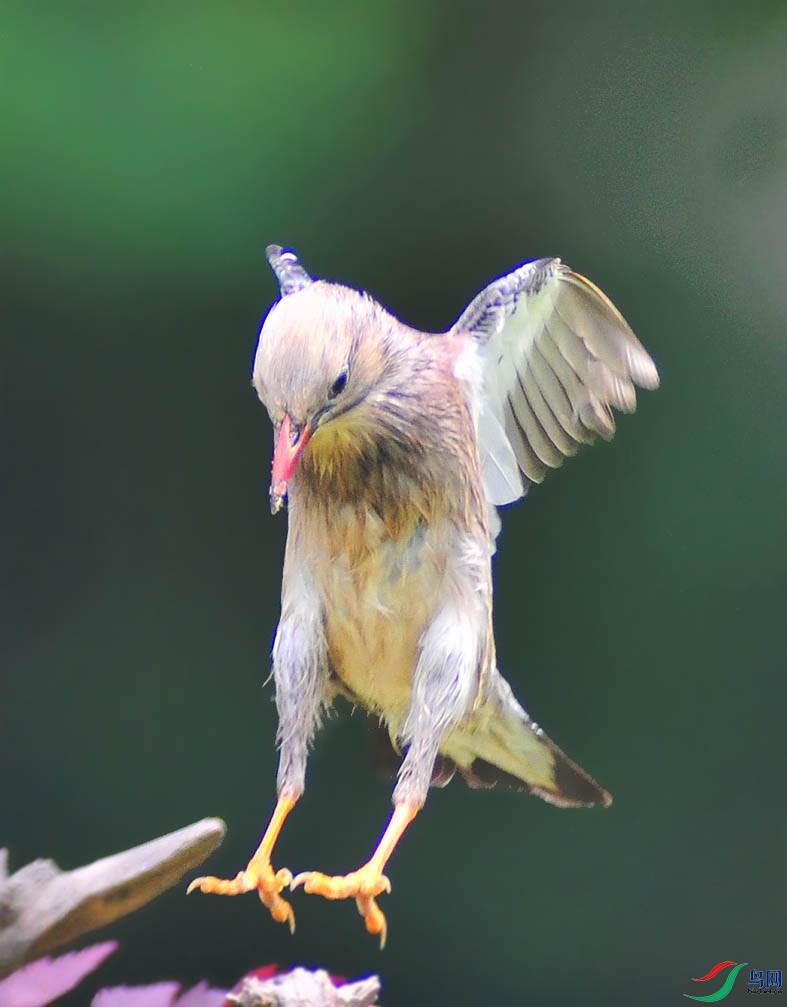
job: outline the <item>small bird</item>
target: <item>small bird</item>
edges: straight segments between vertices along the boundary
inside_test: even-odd
[[[429,787],[459,773],[471,787],[509,785],[561,807],[609,805],[612,797],[558,748],[526,713],[497,667],[492,621],[492,559],[500,523],[496,508],[515,501],[581,445],[614,435],[613,409],[635,411],[635,385],[654,390],[660,381],[656,367],[617,309],[598,288],[553,257],[529,262],[486,286],[445,334],[428,334],[405,325],[365,292],[308,276],[294,253],[272,244],[266,251],[282,295],[263,321],[253,369],[253,384],[275,428],[270,499],[273,514],[287,501],[289,518],[280,617],[272,653],[278,720],[278,799],[270,822],[247,867],[233,879],[197,878],[188,888],[229,895],[256,890],[275,920],[294,926],[293,909],[280,893],[296,886],[331,899],[354,898],[368,930],[385,942],[386,921],[376,899],[391,888],[384,870],[400,838],[425,803]],[[343,877],[273,868],[270,856],[285,819],[304,791],[307,754],[324,712],[338,693],[365,709],[382,725],[400,760],[391,817],[370,860]]]

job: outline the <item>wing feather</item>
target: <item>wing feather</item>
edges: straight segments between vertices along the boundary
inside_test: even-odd
[[[559,465],[562,460],[560,456],[567,457],[573,455],[578,450],[579,444],[563,427],[547,401],[536,378],[535,369],[531,360],[523,387],[530,406],[557,453],[553,465]]]
[[[558,309],[548,324],[550,336],[583,385],[597,398],[625,412],[632,412],[636,405],[636,395],[633,383],[628,379],[619,375],[597,357],[589,355],[587,345],[565,321]]]
[[[565,431],[577,444],[586,443],[592,443],[592,437],[578,428],[575,423],[574,410],[566,389],[556,373],[547,361],[542,346],[534,344],[531,356],[532,371],[535,381],[556,417]]]
[[[586,443],[593,443],[596,434],[608,439],[614,435],[614,422],[608,409],[594,397],[590,390],[580,379],[560,350],[551,330],[545,329],[539,341],[539,347],[545,359],[562,385],[569,399],[572,412],[570,416],[571,432],[576,431]]]
[[[509,502],[525,492],[529,482],[540,482],[550,468],[556,468],[583,443],[592,443],[598,435],[609,440],[616,430],[612,409],[633,413],[636,406],[635,386],[655,390],[659,382],[657,368],[618,310],[599,288],[555,259],[531,261],[492,283],[473,300],[451,331],[472,337],[482,366],[481,401],[475,403],[479,417],[479,446],[487,496],[492,505]],[[520,487],[512,470],[512,457],[524,479]]]
[[[528,480],[532,482],[542,482],[548,468],[538,457],[531,445],[530,439],[514,412],[511,401],[507,399],[504,407],[505,427],[507,435],[510,439],[519,468]]]
[[[549,467],[555,467],[561,464],[563,457],[556,444],[552,441],[530,403],[529,388],[532,383],[526,370],[525,374],[518,374],[518,382],[519,386],[517,394],[511,397],[512,407],[523,431],[527,432],[528,438],[535,453],[544,464]]]

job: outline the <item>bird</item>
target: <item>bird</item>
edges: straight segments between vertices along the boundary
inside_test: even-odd
[[[394,849],[426,801],[429,789],[459,774],[472,788],[501,785],[537,795],[557,807],[609,806],[612,796],[558,747],[521,706],[497,665],[493,628],[493,558],[501,525],[498,509],[517,500],[582,446],[615,433],[614,409],[630,414],[636,407],[635,386],[651,390],[659,385],[658,368],[607,295],[556,257],[528,261],[484,287],[445,333],[424,333],[402,322],[365,291],[309,276],[294,252],[272,244],[265,252],[279,285],[279,296],[261,325],[252,374],[253,386],[269,414],[275,434],[269,500],[274,514],[287,504],[288,520],[279,621],[271,653],[278,723],[277,801],[270,821],[246,868],[231,879],[197,877],[187,889],[230,896],[256,890],[275,921],[295,926],[292,906],[281,892],[299,887],[330,899],[354,899],[368,931],[385,943],[388,923],[376,900],[392,889],[385,871]],[[274,869],[270,859],[283,824],[304,791],[308,752],[326,711],[339,694],[367,711],[399,763],[391,815],[369,860],[345,876]]]

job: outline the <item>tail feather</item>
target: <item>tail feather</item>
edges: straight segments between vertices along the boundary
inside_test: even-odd
[[[471,716],[448,735],[441,747],[441,754],[453,761],[458,771],[471,787],[488,787],[499,785],[536,794],[550,803],[563,807],[610,805],[613,798],[595,780],[568,757],[522,709],[505,681],[501,677],[493,684],[494,692]]]
[[[502,677],[496,676],[488,684],[489,694],[475,711],[443,739],[432,777],[431,786],[445,786],[457,771],[471,788],[488,788],[499,786],[534,794],[559,807],[610,806],[612,796],[566,755],[524,711]],[[392,743],[388,728],[375,718],[369,718],[370,755],[378,771],[387,778],[394,778],[401,764],[402,754]]]

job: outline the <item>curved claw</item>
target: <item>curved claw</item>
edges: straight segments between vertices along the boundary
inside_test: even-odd
[[[200,877],[193,880],[187,888],[187,895],[197,889],[206,894],[214,894],[231,896],[257,890],[260,899],[267,908],[276,922],[288,923],[291,933],[295,933],[295,919],[293,910],[289,903],[281,897],[280,892],[292,884],[292,873],[285,867],[274,873],[271,865],[264,867],[251,868],[241,871],[232,879],[221,879],[211,876]]]
[[[241,871],[232,879],[221,879],[211,876],[205,876],[194,879],[189,885],[186,893],[188,894],[197,889],[206,894],[232,895],[243,894],[256,888],[257,884],[256,879],[250,876],[250,871]]]
[[[381,950],[385,945],[387,934],[387,925],[385,916],[379,908],[375,900],[378,895],[391,892],[391,881],[376,868],[367,864],[358,870],[343,876],[330,876],[317,872],[302,872],[293,879],[290,885],[291,891],[302,886],[307,894],[317,894],[332,900],[354,898],[359,912],[364,919],[367,931],[372,934],[379,934]]]

